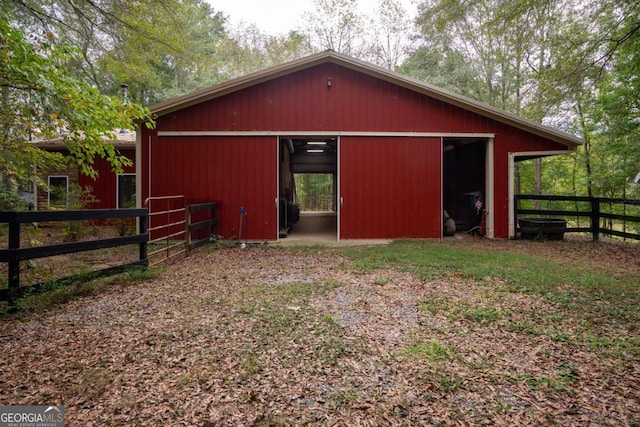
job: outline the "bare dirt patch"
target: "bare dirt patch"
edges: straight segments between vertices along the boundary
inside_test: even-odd
[[[577,313],[563,311],[535,296],[508,291],[499,283],[476,282],[461,278],[424,280],[392,268],[364,273],[356,270],[339,250],[318,248],[262,248],[206,250],[166,268],[162,275],[139,285],[120,288],[24,318],[4,319],[0,336],[0,403],[5,404],[64,404],[68,425],[161,425],[192,426],[263,425],[632,425],[640,419],[640,366],[637,354],[619,354],[606,347],[606,329],[591,344],[577,337]],[[444,244],[491,247],[495,251],[513,250],[529,252],[552,259],[576,258],[592,268],[611,267],[603,258],[618,259],[624,253],[633,268],[638,268],[636,248],[594,246],[596,253],[588,252],[589,245],[501,242],[465,239]]]

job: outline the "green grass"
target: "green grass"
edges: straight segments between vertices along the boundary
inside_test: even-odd
[[[390,245],[361,248],[352,248],[346,252],[354,261],[355,269],[368,272],[378,269],[396,269],[412,273],[426,281],[451,277],[459,277],[485,286],[488,278],[504,283],[507,291],[538,295],[556,306],[573,310],[596,317],[603,316],[623,322],[637,325],[640,321],[640,311],[636,309],[640,303],[640,295],[637,284],[640,280],[637,275],[614,275],[606,272],[589,270],[582,266],[570,263],[554,263],[529,254],[475,250],[451,246],[435,241],[412,240],[408,241],[397,241]],[[489,313],[483,313],[489,316],[488,320],[494,316]],[[422,307],[431,310],[435,308]]]
[[[453,360],[456,356],[455,351],[444,344],[434,341],[422,342],[424,341],[418,341],[405,347],[399,351],[398,355],[404,359],[410,359],[415,358],[425,360],[431,363],[438,364],[436,363]]]
[[[392,245],[350,249],[345,252],[352,260],[356,270],[370,272],[379,269],[393,269],[411,273],[425,281],[450,279],[458,284],[466,282],[470,294],[480,298],[482,305],[473,305],[466,297],[452,298],[431,291],[418,305],[418,310],[429,315],[464,322],[471,328],[480,328],[494,325],[523,335],[543,336],[555,342],[581,346],[618,359],[624,365],[640,355],[640,339],[636,338],[640,320],[640,306],[639,275],[614,273],[600,270],[590,270],[570,259],[565,262],[554,262],[529,254],[462,248],[437,241],[395,241]],[[521,293],[550,305],[542,312],[535,308],[509,307],[509,295]],[[403,355],[420,354],[428,358],[433,349],[423,343],[414,345],[403,350]]]

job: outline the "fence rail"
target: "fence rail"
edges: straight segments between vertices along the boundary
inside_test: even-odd
[[[298,195],[296,199],[301,211],[306,212],[323,212],[334,211],[335,207],[336,197],[331,195],[325,196],[302,196]]]
[[[0,212],[0,224],[8,224],[8,249],[0,249],[0,263],[8,263],[7,288],[0,289],[0,301],[9,301],[10,306],[14,306],[16,300],[30,292],[36,292],[52,282],[45,282],[20,286],[20,262],[29,260],[67,254],[118,247],[128,245],[139,245],[139,260],[72,276],[56,279],[55,283],[65,283],[83,279],[88,280],[99,277],[120,273],[137,266],[150,266],[149,258],[154,252],[149,252],[148,245],[153,242],[148,238],[152,229],[148,226],[151,218],[162,216],[169,224],[154,225],[155,232],[162,234],[163,229],[169,230],[168,235],[163,235],[158,239],[168,245],[177,245],[185,249],[179,253],[189,252],[215,239],[215,228],[217,223],[215,203],[202,203],[178,208],[172,207],[159,212],[149,213],[148,209],[110,209],[67,211],[7,212]],[[20,237],[22,225],[43,222],[81,221],[119,219],[122,218],[138,218],[138,233],[133,235],[69,243],[64,243],[33,247],[21,247]],[[155,252],[168,251],[166,246]],[[177,243],[172,238],[181,237]],[[175,228],[180,228],[180,232],[175,232]]]
[[[576,220],[567,220],[567,227],[563,230],[570,233],[591,233],[594,241],[599,240],[601,234],[604,235],[620,237],[624,239],[640,240],[640,200],[634,200],[615,198],[603,198],[580,196],[534,195],[516,195],[514,199],[515,225],[515,237],[520,232],[519,219],[525,217],[530,218],[534,216],[547,218],[554,217],[559,217],[563,219],[571,218]],[[523,207],[525,203],[533,201],[548,202],[549,209],[539,209]],[[580,224],[583,218],[587,220],[588,224]],[[629,228],[636,231],[630,233]]]
[[[206,244],[217,238],[216,233],[217,218],[216,213],[217,203],[202,203],[198,204],[189,205],[187,209],[187,244],[188,252]],[[206,214],[203,218],[197,220],[200,216],[195,212],[208,212],[208,218]],[[194,238],[194,232],[196,235]]]
[[[63,282],[86,277],[98,277],[117,273],[136,266],[147,266],[147,209],[101,209],[99,210],[53,211],[19,212],[0,212],[0,223],[8,224],[8,249],[0,249],[0,262],[8,264],[7,289],[0,289],[0,300],[8,301],[12,306],[16,299],[31,291],[37,290],[45,286],[48,282],[39,283],[26,286],[20,286],[20,262],[59,255],[103,249],[135,244],[139,245],[139,260],[137,261],[94,271],[88,274],[71,276],[55,280],[58,282]],[[80,221],[89,220],[114,219],[120,218],[138,218],[138,233],[133,235],[79,242],[65,243],[34,247],[21,248],[20,235],[21,225],[42,222]]]

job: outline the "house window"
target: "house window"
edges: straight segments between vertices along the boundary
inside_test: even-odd
[[[48,205],[54,207],[68,207],[68,201],[69,181],[68,176],[48,176]]]
[[[117,176],[117,208],[134,208],[136,203],[135,201],[136,187],[136,178],[135,174],[123,174]]]

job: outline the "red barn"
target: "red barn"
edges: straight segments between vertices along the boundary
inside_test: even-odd
[[[151,108],[157,117],[157,127],[151,131],[143,126],[138,132],[137,151],[138,199],[141,203],[149,197],[181,195],[190,203],[218,201],[219,234],[228,239],[239,236],[239,211],[246,210],[240,237],[252,240],[276,240],[284,236],[280,231],[287,222],[284,210],[295,194],[296,173],[322,173],[334,176],[335,239],[441,238],[443,234],[443,213],[445,209],[461,229],[475,225],[484,211],[487,237],[506,238],[513,234],[513,166],[518,160],[570,152],[582,141],[571,135],[548,128],[462,96],[328,50],[157,104]]]

